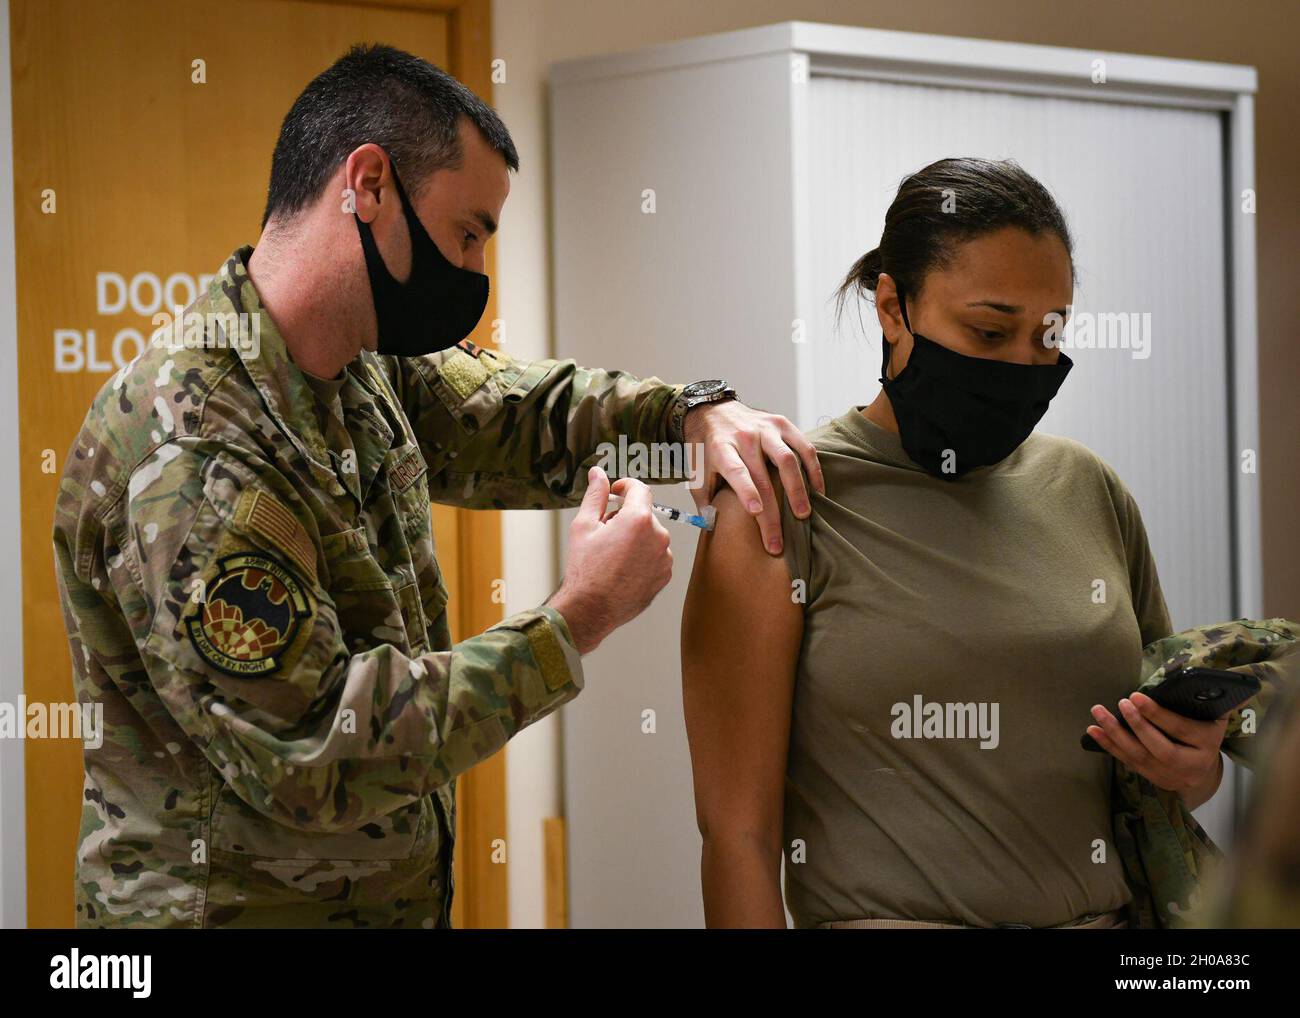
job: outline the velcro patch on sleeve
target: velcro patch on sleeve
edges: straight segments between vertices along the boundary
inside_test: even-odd
[[[529,622],[524,628],[524,632],[528,639],[533,654],[548,690],[554,691],[564,686],[570,679],[569,669],[564,653],[546,617],[539,617]]]
[[[305,528],[282,502],[265,490],[248,488],[241,496],[236,511],[236,524],[269,544],[271,548],[281,551],[301,572],[313,586],[316,582],[316,548]]]
[[[444,380],[462,399],[466,399],[476,391],[489,377],[489,370],[482,362],[458,349],[438,368],[438,373]]]

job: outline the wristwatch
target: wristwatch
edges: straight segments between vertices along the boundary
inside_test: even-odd
[[[721,402],[737,398],[736,390],[728,386],[724,380],[713,379],[693,382],[685,386],[672,405],[670,413],[669,432],[674,442],[685,442],[684,426],[686,415],[692,409],[705,404]]]

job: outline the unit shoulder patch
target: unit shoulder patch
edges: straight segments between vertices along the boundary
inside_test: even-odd
[[[190,642],[201,658],[213,667],[225,673],[242,677],[256,677],[271,674],[282,668],[286,652],[294,646],[304,621],[312,615],[311,597],[300,579],[285,563],[271,554],[249,550],[220,557],[216,574],[208,584],[204,599],[188,613],[185,624]]]

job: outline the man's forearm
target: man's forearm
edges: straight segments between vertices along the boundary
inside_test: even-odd
[[[672,408],[684,387],[621,372],[581,367],[570,360],[521,363],[493,357],[494,372],[469,397],[459,397],[430,365],[425,365],[426,399],[417,401],[426,413],[413,419],[430,467],[430,493],[433,501],[470,508],[566,508],[581,499],[590,466],[599,465],[612,476],[634,476],[649,482],[683,480],[690,474],[682,449],[675,450]],[[446,436],[460,438],[466,430],[470,433],[451,448]],[[448,429],[447,410],[461,423]]]

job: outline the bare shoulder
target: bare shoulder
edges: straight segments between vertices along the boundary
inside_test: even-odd
[[[687,615],[702,625],[734,630],[734,624],[743,623],[749,633],[773,635],[783,619],[802,623],[802,613],[790,597],[790,576],[784,558],[765,551],[755,517],[749,513],[733,490],[725,486],[719,489],[712,502],[718,513],[714,532],[701,534],[694,563],[686,608]]]

